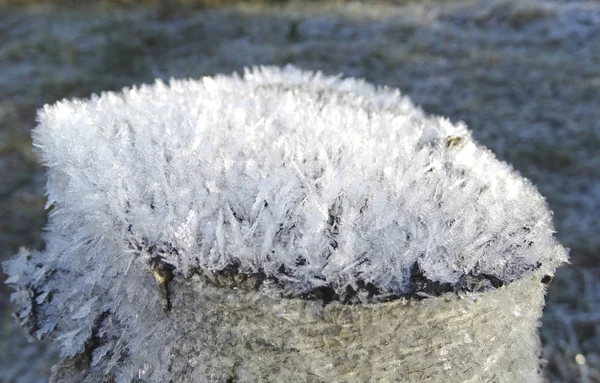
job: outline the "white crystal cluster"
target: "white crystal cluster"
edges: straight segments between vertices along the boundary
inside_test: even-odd
[[[184,279],[198,272],[208,275],[233,265],[243,274],[259,273],[278,282],[288,292],[305,293],[325,285],[339,293],[367,282],[383,291],[398,295],[411,293],[410,274],[416,265],[426,280],[455,284],[467,275],[487,275],[508,283],[538,269],[552,275],[556,266],[566,260],[566,252],[554,238],[550,211],[534,186],[484,148],[475,143],[464,125],[426,115],[396,90],[375,87],[359,80],[331,77],[287,67],[253,69],[237,75],[145,85],[81,100],[63,101],[40,110],[33,140],[48,171],[47,195],[50,214],[43,252],[25,252],[5,265],[9,282],[19,287],[13,298],[22,305],[21,319],[35,323],[34,333],[41,338],[53,333],[66,357],[84,352],[95,339],[111,339],[93,350],[92,364],[101,362],[108,373],[129,349],[130,333],[108,333],[119,326],[99,325],[110,314],[113,322],[121,324],[141,315],[150,316],[160,296],[154,284],[140,285],[140,278],[151,275],[148,265],[157,260],[172,267],[173,277]]]

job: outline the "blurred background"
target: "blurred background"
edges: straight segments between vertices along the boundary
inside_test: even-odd
[[[31,149],[30,131],[35,125],[36,109],[66,97],[87,97],[93,93],[173,77],[197,77],[243,70],[244,66],[293,64],[302,68],[363,78],[376,84],[399,88],[427,112],[467,122],[476,139],[533,181],[553,209],[558,239],[571,250],[571,264],[559,270],[550,287],[541,330],[545,374],[549,382],[600,382],[600,1],[488,0],[352,1],[234,1],[212,0],[84,1],[0,0],[0,261],[16,253],[19,247],[42,248],[45,220],[44,173]],[[9,287],[0,286],[0,382],[45,382],[56,355],[41,343],[28,343],[23,329],[16,329],[10,316]]]

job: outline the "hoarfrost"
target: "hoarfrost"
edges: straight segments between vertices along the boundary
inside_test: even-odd
[[[324,287],[337,298],[365,288],[370,295],[401,296],[493,287],[506,284],[538,269],[552,275],[556,266],[566,260],[566,252],[554,239],[550,210],[533,185],[474,141],[464,124],[454,124],[441,117],[427,116],[396,90],[374,87],[362,81],[285,68],[261,67],[237,75],[191,80],[175,80],[105,93],[87,100],[61,101],[40,111],[33,141],[48,170],[47,200],[51,208],[44,252],[21,251],[19,257],[4,264],[10,280],[22,290],[13,296],[25,318],[46,335],[50,328],[61,345],[62,355],[72,357],[90,346],[90,338],[102,344],[92,354],[94,365],[103,360],[107,372],[149,371],[145,358],[134,367],[117,363],[132,348],[133,336],[123,328],[148,330],[136,344],[164,344],[165,339],[155,334],[169,334],[169,322],[156,305],[169,309],[169,281],[200,273],[211,278],[224,271],[261,277],[265,291],[288,296],[307,296]],[[151,274],[163,289],[159,295]],[[432,283],[442,290],[427,289]],[[145,320],[154,324],[137,326]]]

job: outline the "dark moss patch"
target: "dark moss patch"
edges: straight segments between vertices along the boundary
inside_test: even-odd
[[[281,288],[283,298],[296,298],[321,301],[325,304],[338,301],[344,304],[352,304],[386,302],[402,298],[406,299],[419,300],[440,296],[447,293],[481,292],[503,287],[507,282],[493,275],[468,273],[460,277],[457,283],[446,283],[433,281],[427,278],[417,261],[411,269],[409,288],[407,292],[401,293],[390,291],[383,291],[371,282],[367,282],[357,278],[355,286],[347,285],[341,294],[334,286],[323,279],[324,284],[306,291],[291,291],[281,277],[293,277],[292,273],[282,264],[278,270],[280,277],[266,275],[263,271],[249,274],[241,272],[239,263],[232,264],[220,270],[212,272],[209,276],[197,269],[196,273],[202,276],[205,282],[216,287],[257,291],[267,282],[271,285]]]
[[[267,283],[279,289],[283,298],[295,298],[321,301],[325,304],[338,301],[344,304],[357,304],[393,301],[400,298],[418,300],[439,296],[448,293],[483,292],[502,287],[512,281],[506,281],[492,274],[477,274],[472,272],[462,275],[455,284],[430,280],[417,261],[411,266],[408,289],[404,292],[392,291],[384,291],[374,284],[356,276],[354,285],[338,286],[329,283],[325,278],[321,276],[322,284],[309,290],[299,290],[286,281],[295,279],[294,272],[283,264],[278,267],[276,275],[268,275],[262,270],[250,273],[244,272],[241,268],[241,264],[238,260],[234,261],[222,269],[210,272],[197,269],[193,272],[201,276],[205,283],[221,288],[257,291]],[[149,244],[147,239],[143,239],[135,243],[130,243],[130,247],[138,252],[145,251],[151,255],[148,264],[161,290],[165,303],[165,312],[170,312],[171,306],[169,284],[176,276],[176,271],[174,266],[165,262],[163,257],[167,254],[178,254],[178,250],[171,243]],[[305,258],[299,257],[294,264],[298,267],[306,266],[307,262]],[[335,217],[329,222],[334,231],[336,226]],[[551,277],[547,276],[542,279],[542,283],[550,283]],[[133,235],[133,229],[130,225],[127,231]],[[531,267],[531,271],[540,267],[539,264]]]
[[[164,300],[164,308],[165,312],[170,312],[172,307],[171,303],[170,294],[169,283],[173,280],[175,267],[165,262],[161,256],[155,256],[149,260],[149,265],[151,270],[161,290],[161,294]]]

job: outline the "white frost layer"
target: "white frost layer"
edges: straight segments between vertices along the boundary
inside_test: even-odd
[[[411,266],[417,263],[428,280],[455,283],[465,274],[489,274],[508,282],[540,266],[549,272],[566,259],[566,252],[554,239],[550,213],[543,198],[532,185],[487,150],[475,144],[464,124],[454,125],[444,118],[426,116],[396,90],[378,89],[362,81],[321,75],[289,67],[253,69],[240,76],[219,76],[200,80],[177,80],[95,96],[88,100],[62,101],[41,111],[33,139],[50,174],[47,189],[52,210],[45,257],[57,268],[93,271],[85,275],[91,289],[102,282],[102,272],[92,272],[109,266],[94,258],[99,254],[123,270],[134,258],[160,256],[183,276],[196,269],[217,271],[235,262],[244,273],[263,272],[300,291],[308,291],[327,283],[339,292],[361,280],[388,292],[407,293]]]

